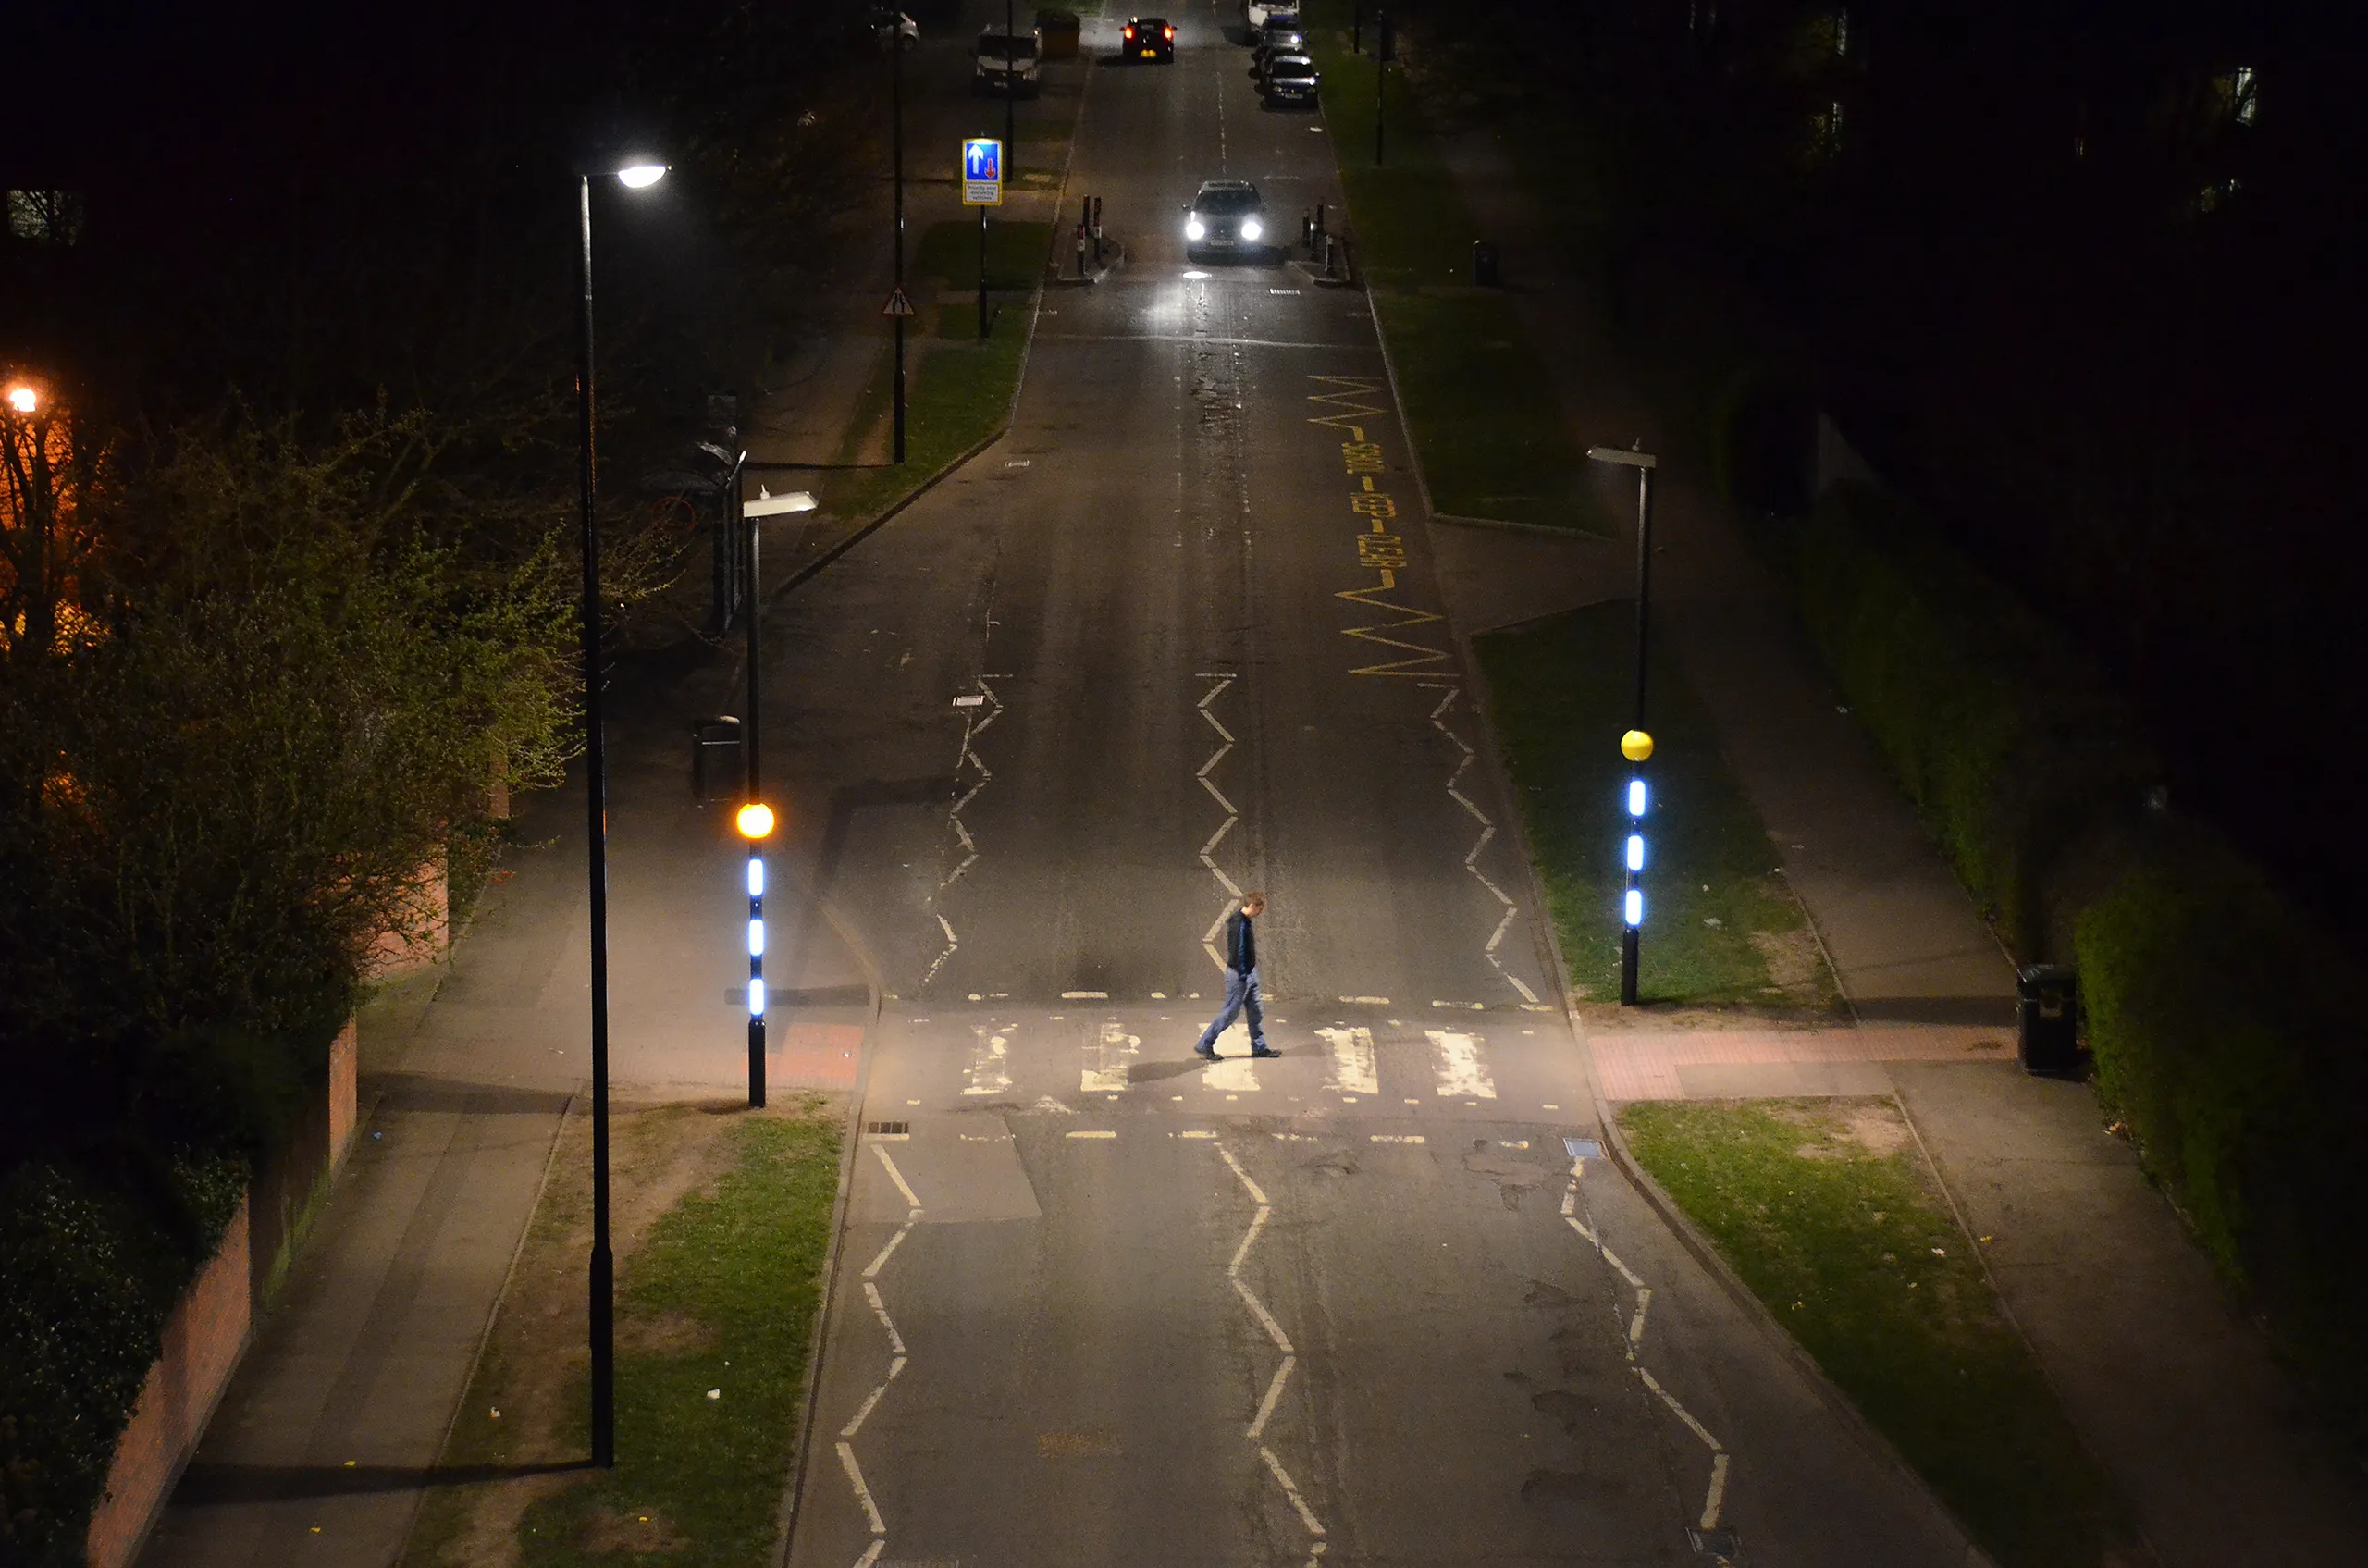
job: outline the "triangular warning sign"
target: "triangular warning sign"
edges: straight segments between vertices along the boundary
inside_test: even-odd
[[[903,287],[899,285],[894,288],[881,313],[883,316],[895,317],[914,317],[917,314]]]

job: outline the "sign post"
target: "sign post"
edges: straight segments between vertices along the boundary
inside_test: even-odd
[[[1004,190],[1004,143],[993,138],[966,138],[962,144],[963,202],[979,208],[980,265],[978,299],[979,337],[984,341],[989,332],[988,295],[988,209],[1002,204]]]

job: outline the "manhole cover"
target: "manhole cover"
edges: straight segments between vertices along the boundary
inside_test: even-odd
[[[1574,1160],[1602,1157],[1602,1148],[1597,1141],[1569,1137],[1563,1139],[1568,1156]]]

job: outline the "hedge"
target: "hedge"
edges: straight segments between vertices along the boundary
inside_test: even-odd
[[[2176,1200],[2214,1260],[2266,1316],[2274,1340],[2355,1441],[2368,1433],[2368,1161],[2362,1158],[2359,1121],[2368,1096],[2368,982],[2253,865],[2213,834],[2185,826],[2153,834],[2136,867],[2078,915],[2075,932],[2088,1031],[2102,1094],[2134,1133],[2148,1170]]]
[[[2085,833],[2136,816],[2147,788],[2161,778],[2160,763],[2133,717],[2061,634],[1947,545],[1906,502],[1871,487],[1842,484],[1819,500],[1799,537],[1799,593],[1806,624],[1860,722],[1928,821],[1956,871],[2018,953],[2041,957],[2047,944],[2046,879],[2067,849]]]
[[[77,1163],[43,1161],[18,1165],[0,1179],[0,1257],[6,1260],[7,1287],[0,1295],[0,1560],[31,1568],[70,1568],[82,1562],[89,1521],[102,1496],[116,1448],[160,1350],[162,1331],[183,1291],[220,1241],[245,1188],[245,1166],[236,1158],[181,1159],[157,1168],[137,1150],[126,1149],[104,1177]]]
[[[1927,819],[1959,875],[2025,956],[2044,956],[2051,932],[2069,930],[2102,1098],[2130,1130],[2149,1174],[2171,1196],[2226,1278],[2267,1317],[2274,1340],[2326,1412],[2357,1440],[2368,1432],[2368,1193],[2357,1127],[2368,1097],[2368,981],[2254,863],[2200,824],[2145,819],[2138,809],[2160,765],[2135,718],[2060,632],[1943,542],[1906,500],[1869,487],[1840,485],[1821,499],[1798,537],[1802,615],[1853,710]],[[2075,850],[2090,854],[2085,876],[2068,874]]]

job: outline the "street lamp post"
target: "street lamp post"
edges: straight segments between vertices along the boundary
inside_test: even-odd
[[[614,1464],[613,1257],[610,1239],[608,1108],[609,1077],[605,767],[602,716],[601,613],[596,497],[594,335],[590,174],[578,174],[578,356],[579,473],[582,572],[580,611],[586,743],[586,804],[593,1122],[593,1246],[589,1266],[589,1327],[592,1463],[604,1469]],[[665,166],[640,161],[618,168],[615,178],[630,190],[647,189],[664,176]]]
[[[1624,797],[1629,828],[1625,838],[1621,994],[1622,1006],[1637,1006],[1640,938],[1644,907],[1641,880],[1645,860],[1644,820],[1648,802],[1642,764],[1650,757],[1654,743],[1646,729],[1646,644],[1652,543],[1652,488],[1657,458],[1639,450],[1590,448],[1589,460],[1633,467],[1638,475],[1638,501],[1634,723],[1622,739],[1622,752],[1633,765]]]
[[[894,195],[894,276],[895,297],[902,298],[905,277],[905,190],[902,99],[903,60],[906,46],[905,17],[897,12],[888,25],[892,66],[893,173]],[[900,465],[906,460],[906,315],[898,314],[894,316],[894,358],[893,404],[893,460]]]
[[[1386,66],[1394,56],[1394,41],[1389,15],[1385,7],[1376,14],[1376,34],[1375,166],[1380,168],[1385,163]]]
[[[766,517],[814,510],[816,503],[809,492],[796,492],[777,498],[762,490],[758,500],[744,505],[749,600],[746,629],[746,717],[743,726],[746,773],[745,801],[734,821],[748,845],[746,883],[749,904],[747,939],[749,968],[747,996],[748,1096],[751,1108],[762,1108],[766,1103],[767,1001],[762,966],[768,935],[762,910],[767,871],[761,846],[774,827],[775,816],[762,799],[760,761],[761,689],[760,629],[761,625],[760,521]]]

